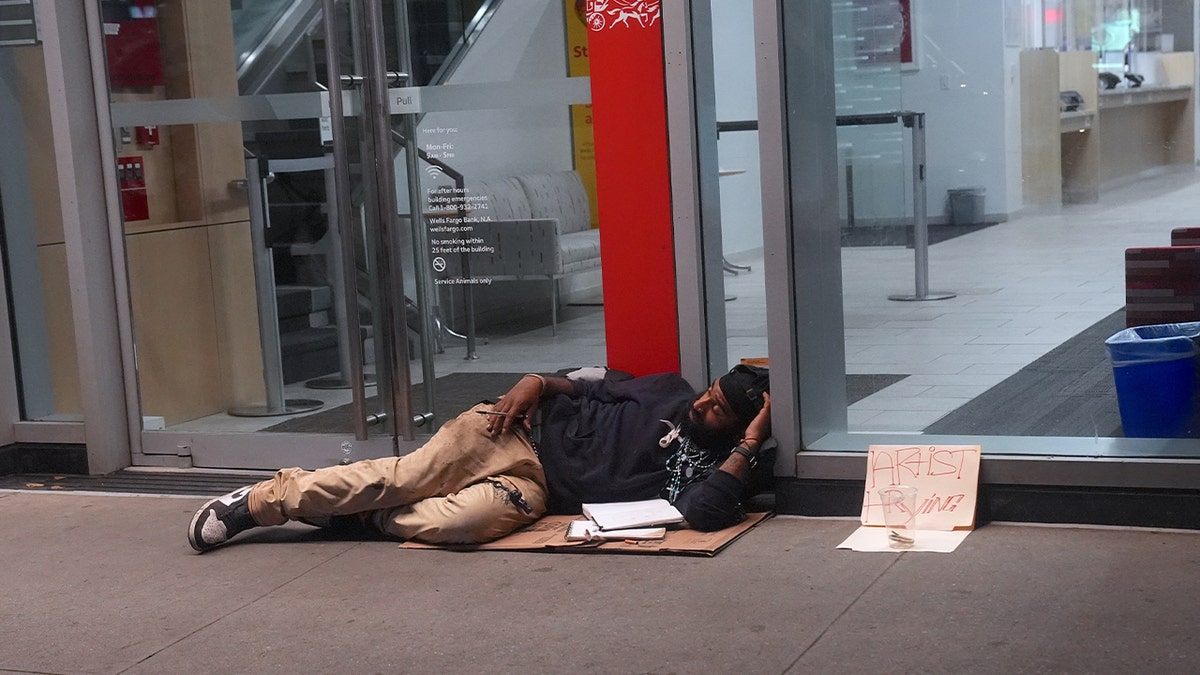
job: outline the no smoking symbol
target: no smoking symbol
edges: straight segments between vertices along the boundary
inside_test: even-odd
[[[436,272],[444,272],[447,266],[445,259],[439,256],[434,258],[432,262],[434,268]]]

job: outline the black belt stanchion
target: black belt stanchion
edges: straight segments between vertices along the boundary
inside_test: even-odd
[[[896,111],[883,113],[837,116],[837,126],[852,126],[876,124],[892,124],[900,122],[912,132],[914,218],[913,225],[914,232],[913,243],[915,259],[915,294],[897,294],[888,296],[888,300],[903,301],[919,301],[942,300],[957,297],[953,292],[930,292],[928,288],[928,250],[929,246],[926,189],[925,114],[911,111]]]

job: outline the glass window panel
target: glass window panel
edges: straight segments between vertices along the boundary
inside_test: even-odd
[[[925,114],[928,245],[925,273],[930,298],[911,302],[889,299],[920,284],[921,256],[913,247],[912,134],[902,127],[838,132],[842,181],[842,264],[849,435],[832,434],[824,448],[844,449],[911,436],[940,439],[980,438],[986,451],[1045,453],[1048,445],[1028,439],[1055,437],[1055,453],[1126,455],[1196,453],[1178,444],[1125,438],[1113,370],[1103,342],[1130,322],[1161,323],[1188,318],[1147,297],[1171,293],[1166,277],[1144,282],[1155,288],[1127,292],[1126,249],[1169,246],[1176,228],[1193,227],[1196,202],[1193,5],[1189,2],[1028,2],[984,3],[948,0],[912,4],[911,24],[899,35],[872,35],[901,54],[898,67],[878,67],[878,90],[893,82],[898,97],[877,102]],[[834,2],[839,115],[864,104],[863,68],[866,37],[849,42],[857,20],[888,9],[904,11],[911,3]],[[1115,90],[1106,91],[1096,73],[1110,71],[1118,76]],[[1178,249],[1160,264],[1186,266],[1187,252]],[[1059,102],[1060,91],[1081,95],[1070,107]],[[1200,435],[1196,420],[1185,433]]]
[[[731,366],[744,359],[766,357],[766,318],[761,195],[757,122],[758,118],[754,54],[753,3],[748,0],[727,1],[715,0],[711,4],[711,25],[716,118],[718,125],[718,158],[721,236],[723,258],[727,365]]]
[[[4,260],[18,364],[22,417],[28,420],[77,421],[82,419],[74,327],[61,212],[59,208],[58,179],[53,148],[45,70],[41,46],[0,48],[0,197],[2,208]]]

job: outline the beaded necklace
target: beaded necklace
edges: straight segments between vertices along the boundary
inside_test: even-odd
[[[707,475],[717,462],[716,457],[704,449],[695,445],[689,437],[679,436],[679,449],[666,461],[666,467],[670,475],[666,488],[667,500],[673,503],[685,487]]]

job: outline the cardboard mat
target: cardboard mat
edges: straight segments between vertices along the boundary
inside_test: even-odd
[[[405,542],[399,547],[410,549],[479,550],[550,552],[585,552],[698,556],[712,557],[749,530],[772,515],[768,513],[747,513],[747,519],[738,525],[714,532],[703,532],[687,529],[669,530],[663,540],[647,541],[566,541],[565,534],[570,522],[579,519],[583,516],[546,516],[524,528],[490,543],[474,545],[434,545],[415,542]]]

